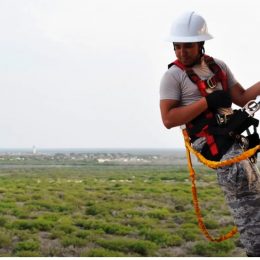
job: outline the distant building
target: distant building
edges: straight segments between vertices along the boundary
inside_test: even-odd
[[[38,153],[37,152],[35,144],[32,148],[32,153],[34,154]]]

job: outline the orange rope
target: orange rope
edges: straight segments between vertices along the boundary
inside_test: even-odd
[[[239,155],[229,159],[221,161],[212,161],[208,160],[202,155],[194,149],[192,147],[190,143],[189,137],[186,130],[184,128],[183,130],[183,134],[185,142],[186,149],[187,149],[195,155],[198,159],[202,163],[210,168],[216,169],[217,168],[230,165],[241,161],[246,159],[250,157],[255,154],[259,149],[260,151],[260,145],[255,146],[255,147],[243,152],[243,153]]]
[[[204,157],[191,146],[189,137],[187,133],[186,129],[184,129],[182,130],[185,142],[187,158],[188,162],[188,168],[189,168],[192,185],[192,190],[193,202],[196,215],[198,220],[198,224],[200,229],[207,239],[213,242],[220,242],[228,239],[235,235],[237,232],[237,227],[233,227],[233,229],[229,232],[227,234],[223,235],[218,238],[213,238],[209,233],[204,223],[203,219],[199,205],[197,193],[196,183],[195,172],[193,168],[191,158],[190,151],[197,156],[197,157],[202,163],[211,168],[215,169],[219,167],[227,166],[240,161],[248,158],[255,154],[259,149],[260,151],[260,144],[255,147],[246,151],[239,155],[229,159],[220,162],[208,160]]]
[[[220,242],[228,239],[235,235],[237,232],[237,228],[235,227],[229,232],[228,233],[217,238],[213,238],[209,233],[204,223],[200,208],[198,200],[196,184],[195,172],[192,166],[192,164],[189,150],[186,147],[186,151],[188,162],[188,166],[190,171],[190,175],[192,184],[192,195],[195,212],[197,217],[198,223],[200,229],[207,239],[213,242]]]
[[[198,221],[199,228],[200,228],[202,232],[206,237],[209,240],[213,242],[220,242],[230,238],[236,234],[237,232],[237,227],[233,227],[233,229],[229,232],[227,234],[223,235],[218,238],[213,238],[209,233],[204,223],[203,219],[199,205],[196,184],[195,172],[192,165],[192,164],[190,152],[197,156],[197,157],[202,163],[211,168],[216,169],[216,168],[230,165],[246,159],[252,156],[259,150],[260,150],[260,145],[258,145],[253,148],[246,151],[239,155],[229,159],[220,162],[216,161],[212,161],[208,160],[198,152],[194,149],[192,147],[190,143],[190,139],[186,130],[187,129],[183,129],[182,131],[183,133],[186,149],[187,158],[188,162],[188,168],[189,168],[192,185],[192,190],[193,202],[195,211]]]

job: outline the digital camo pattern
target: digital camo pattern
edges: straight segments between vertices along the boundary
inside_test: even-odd
[[[217,169],[218,181],[225,195],[228,204],[231,210],[236,225],[237,225],[240,235],[241,242],[246,249],[248,255],[255,256],[260,256],[260,177],[259,172],[255,164],[253,164],[248,160],[244,160],[230,166],[228,166]],[[243,152],[238,144],[234,144],[227,153],[227,154],[223,156],[221,160],[224,160],[235,156]]]
[[[234,221],[238,228],[240,235],[240,240],[245,248],[248,255],[253,256],[260,256],[260,175],[256,165],[250,162],[250,160],[244,160],[230,166],[222,167],[217,169],[217,174],[218,182],[222,189],[234,219]],[[235,143],[221,159],[222,161],[240,154],[243,152],[239,144]],[[194,142],[193,147],[200,152],[206,140],[203,137]]]

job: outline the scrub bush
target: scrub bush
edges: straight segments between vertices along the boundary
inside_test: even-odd
[[[168,246],[177,246],[182,244],[183,240],[179,236],[175,234],[171,234],[168,232],[164,230],[149,229],[145,229],[140,232],[140,235],[144,237],[144,239],[149,240],[163,247]]]
[[[25,241],[19,242],[15,245],[14,250],[14,252],[23,251],[35,251],[39,249],[40,247],[40,245],[38,241],[32,240],[29,240]]]
[[[82,257],[123,257],[124,255],[123,253],[116,251],[114,251],[102,248],[94,248],[87,251],[82,252],[80,255]]]
[[[153,255],[155,251],[158,247],[155,243],[149,241],[139,240],[127,238],[116,238],[108,240],[101,239],[97,241],[97,245],[98,244],[103,247],[110,250],[121,251],[125,253],[130,253],[132,252],[137,253],[143,256],[149,256]]]
[[[148,216],[152,218],[156,218],[161,220],[166,219],[167,219],[168,216],[169,218],[170,213],[168,209],[162,208],[164,209],[156,209],[149,212],[148,211]]]
[[[192,253],[197,255],[204,256],[212,257],[214,256],[219,257],[227,255],[227,253],[234,249],[235,247],[234,242],[231,240],[227,240],[219,243],[215,242],[199,242],[194,245],[192,249]]]
[[[0,248],[4,248],[10,246],[12,241],[11,240],[11,235],[8,233],[1,231],[0,234]]]

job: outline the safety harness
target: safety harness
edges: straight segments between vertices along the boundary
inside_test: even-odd
[[[211,168],[215,169],[219,167],[227,166],[248,158],[256,162],[257,154],[260,150],[260,143],[259,136],[257,133],[258,120],[253,117],[255,112],[260,109],[260,100],[256,101],[249,101],[243,109],[237,110],[227,119],[224,116],[224,120],[217,120],[214,114],[210,111],[206,111],[182,128],[185,144],[188,163],[192,185],[192,194],[194,207],[198,222],[199,227],[206,238],[212,242],[220,242],[230,238],[237,233],[237,228],[235,227],[230,231],[228,233],[217,238],[213,238],[209,233],[204,223],[199,204],[197,193],[195,172],[193,168],[190,154],[191,152],[205,165]],[[211,57],[204,55],[204,59],[209,68],[215,74],[212,78],[205,80],[201,80],[191,68],[187,68],[177,60],[169,65],[168,68],[175,65],[184,70],[193,83],[195,83],[203,96],[207,95],[206,88],[214,88],[218,82],[220,82],[224,91],[227,91],[227,75]],[[242,154],[224,161],[220,161],[220,159],[235,141],[240,141],[244,150]],[[197,138],[205,136],[207,145],[203,147],[201,154],[193,148],[191,144]],[[250,126],[254,126],[254,132],[252,135],[248,129]],[[249,135],[246,137],[240,135],[246,130]],[[221,139],[225,141],[220,142]]]
[[[219,161],[236,140],[245,142],[248,140],[247,146],[251,148],[259,143],[259,137],[256,130],[259,122],[252,117],[248,117],[247,112],[236,111],[231,115],[223,115],[215,113],[209,110],[207,110],[190,122],[186,124],[187,131],[189,135],[192,144],[197,139],[201,137],[206,137],[206,143],[201,152],[208,160]],[[219,81],[224,91],[228,91],[227,75],[225,71],[215,62],[213,58],[205,54],[203,57],[206,64],[214,75],[210,79],[203,80],[191,69],[193,68],[186,67],[178,60],[168,65],[168,69],[173,65],[175,65],[184,71],[192,82],[197,86],[202,96],[207,96],[208,94],[206,90],[215,88]],[[247,140],[240,134],[252,126],[254,126],[254,133],[248,135]]]

